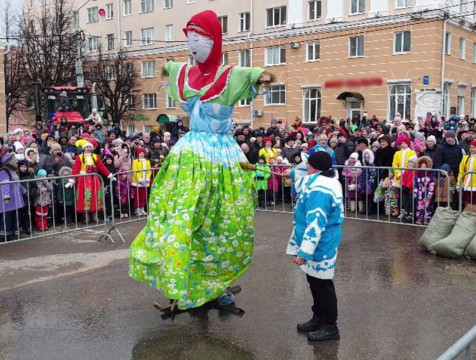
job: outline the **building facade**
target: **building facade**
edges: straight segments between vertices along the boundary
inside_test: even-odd
[[[344,118],[368,115],[392,121],[398,111],[403,118],[414,121],[432,111],[447,117],[453,114],[464,114],[476,117],[476,57],[475,2],[466,1],[422,0],[251,0],[247,1],[207,0],[76,0],[76,16],[79,27],[86,35],[86,58],[96,55],[99,44],[105,52],[113,53],[122,47],[134,61],[141,78],[141,106],[133,111],[137,120],[129,124],[129,132],[133,130],[149,131],[159,114],[184,115],[183,110],[165,95],[166,81],[161,75],[161,69],[168,59],[192,62],[187,51],[186,39],[182,30],[189,18],[196,13],[208,9],[215,11],[222,22],[224,42],[223,64],[262,67],[275,76],[275,81],[266,93],[257,97],[252,103],[242,102],[236,106],[234,120],[258,126],[267,126],[272,115],[291,123],[297,115],[307,124],[316,123],[320,115]],[[42,6],[49,0],[28,0],[28,7]]]

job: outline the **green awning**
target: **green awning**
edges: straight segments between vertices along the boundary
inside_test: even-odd
[[[165,114],[160,114],[157,118],[156,122],[157,121],[159,123],[173,123],[177,122],[177,116],[173,115]]]

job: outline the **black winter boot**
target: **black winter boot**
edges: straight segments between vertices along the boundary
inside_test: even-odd
[[[322,325],[320,328],[315,331],[307,333],[308,340],[313,341],[337,340],[339,340],[340,336],[338,328],[336,325]]]
[[[317,316],[313,316],[313,318],[307,322],[301,323],[297,325],[297,330],[298,332],[307,333],[318,330],[320,328],[321,324],[320,325],[320,320]]]

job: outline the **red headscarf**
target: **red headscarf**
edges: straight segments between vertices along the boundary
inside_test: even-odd
[[[206,10],[195,15],[191,18],[183,30],[186,36],[188,31],[194,31],[213,40],[214,44],[210,53],[210,54],[204,63],[197,62],[197,66],[192,67],[189,72],[189,83],[194,89],[199,89],[213,82],[215,76],[222,60],[222,31],[221,24],[215,12],[210,10]]]

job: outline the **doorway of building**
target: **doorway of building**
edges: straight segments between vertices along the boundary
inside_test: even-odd
[[[348,100],[346,101],[347,105],[347,108],[348,116],[351,120],[357,117],[359,118],[357,119],[361,119],[362,115],[362,102],[358,100]]]

